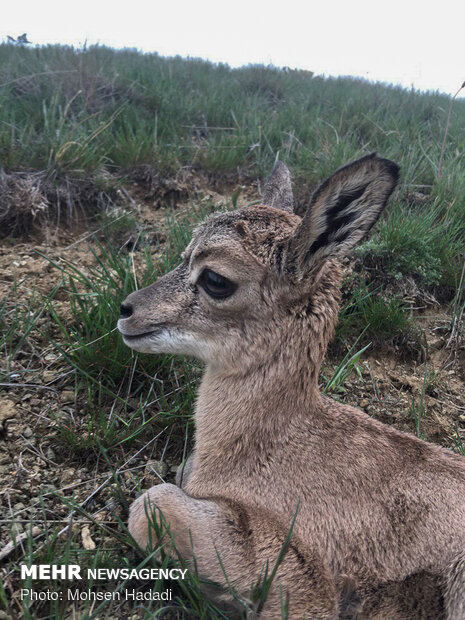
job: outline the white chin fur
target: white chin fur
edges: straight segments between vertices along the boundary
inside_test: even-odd
[[[170,330],[163,330],[162,332],[146,336],[136,340],[132,340],[128,341],[123,337],[125,344],[138,352],[147,353],[161,353],[172,354],[191,355],[202,359],[204,358],[205,344],[191,333],[174,333]]]

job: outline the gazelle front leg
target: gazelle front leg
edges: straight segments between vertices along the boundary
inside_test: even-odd
[[[168,524],[178,552],[189,564],[195,558],[195,565],[201,579],[218,584],[219,588],[213,593],[210,586],[205,592],[222,605],[232,601],[231,586],[243,600],[252,601],[252,585],[259,583],[268,563],[268,575],[272,570],[287,533],[269,518],[262,515],[251,515],[238,504],[223,499],[218,501],[193,499],[172,483],[154,486],[131,505],[128,529],[140,547],[145,548],[156,545],[155,533],[150,528],[150,515],[155,507],[161,511]],[[282,617],[282,610],[289,603],[289,618],[333,619],[338,617],[338,598],[333,578],[320,558],[299,548],[297,541],[292,540],[290,548],[279,567],[265,603],[261,608],[260,618],[274,620]]]

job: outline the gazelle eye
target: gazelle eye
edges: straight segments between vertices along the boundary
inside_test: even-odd
[[[208,295],[215,299],[223,299],[232,295],[237,288],[237,284],[236,284],[223,276],[209,269],[204,269],[201,274],[197,282],[197,284],[201,286]]]

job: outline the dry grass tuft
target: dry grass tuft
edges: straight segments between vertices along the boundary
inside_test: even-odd
[[[0,226],[1,236],[8,235],[17,236],[29,232],[37,220],[48,214],[50,205],[44,190],[44,180],[39,175],[29,174],[8,174],[1,171],[0,176]]]
[[[44,172],[30,173],[8,173],[0,171],[0,238],[27,236],[34,230],[46,227],[51,223],[59,223],[71,229],[78,221],[97,214],[108,209],[128,201],[109,174],[96,174],[84,178],[52,180]]]

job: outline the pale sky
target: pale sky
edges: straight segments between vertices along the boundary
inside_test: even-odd
[[[85,42],[105,44],[114,47],[134,47],[146,52],[155,51],[162,55],[194,56],[238,66],[251,63],[271,64],[311,70],[317,74],[358,76],[424,90],[437,90],[451,94],[456,92],[465,79],[465,2],[461,0],[444,0],[433,2],[426,0],[380,0],[310,1],[282,0],[278,2],[259,0],[234,0],[229,2],[206,0],[128,0],[122,2],[103,0],[72,2],[49,0],[8,0],[3,4],[0,25],[0,39],[26,32],[33,43],[64,43],[79,46]]]

